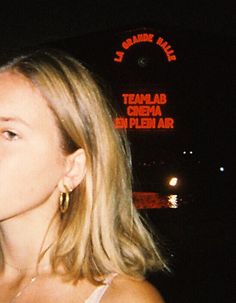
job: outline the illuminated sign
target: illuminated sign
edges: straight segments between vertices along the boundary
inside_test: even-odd
[[[156,36],[152,33],[148,33],[144,32],[146,33],[138,33],[131,36],[121,42],[121,50],[118,50],[115,52],[115,56],[113,60],[117,63],[122,63],[126,52],[127,51],[132,47],[135,45],[142,43],[147,43],[152,44],[158,47],[160,47],[165,54],[166,58],[167,58],[168,62],[176,61],[177,59],[175,53],[175,52],[170,44],[163,38],[159,36],[160,37],[154,37]]]
[[[126,129],[160,129],[175,129],[174,121],[175,122],[173,117],[168,117],[164,115],[163,110],[168,102],[167,93],[122,93],[122,103],[125,109],[125,117],[119,117],[115,118],[115,127],[119,129],[123,128]]]
[[[137,87],[135,80],[128,79],[127,83],[133,83],[131,87],[124,87],[126,86],[125,82],[121,84],[122,88],[119,93],[119,99],[121,103],[122,110],[122,114],[115,118],[114,122],[116,128],[120,129],[135,130],[159,130],[157,131],[166,130],[170,131],[175,129],[175,120],[172,116],[171,112],[169,111],[172,106],[169,103],[169,99],[166,90],[164,91],[160,90],[159,84],[157,79],[152,79],[153,82],[158,84],[151,88],[150,84],[141,84],[143,88]],[[152,29],[142,28],[144,29],[137,29],[124,34],[122,34],[119,44],[115,51],[115,55],[113,58],[113,62],[120,64],[124,61],[125,55],[134,47],[145,44],[155,50],[158,49],[157,59],[159,54],[164,54],[161,56],[161,60],[168,63],[174,62],[177,60],[175,51],[163,34]],[[161,73],[159,73],[160,78]],[[149,86],[145,88],[146,85]]]
[[[133,197],[134,205],[139,209],[144,209],[163,208],[177,208],[182,205],[180,204],[178,199],[178,195],[162,195],[162,196],[155,192],[133,192]]]

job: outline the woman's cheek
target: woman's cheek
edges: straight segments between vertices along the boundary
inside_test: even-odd
[[[40,148],[36,153],[27,153],[26,151],[23,153],[18,153],[17,156],[5,157],[4,161],[0,161],[0,220],[3,213],[8,215],[21,212],[39,205],[47,201],[57,186],[62,173],[63,166],[58,161],[56,157],[52,157],[50,153],[39,153]]]

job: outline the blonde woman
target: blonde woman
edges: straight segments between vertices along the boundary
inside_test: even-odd
[[[129,149],[124,138],[114,129],[112,117],[102,93],[85,67],[68,55],[58,51],[45,51],[41,50],[14,59],[0,68],[0,303],[28,303],[32,302],[43,303],[81,303],[107,303],[142,302],[159,303],[164,302],[157,290],[143,279],[146,271],[165,267],[163,260],[150,235],[144,226],[132,204],[132,199]]]

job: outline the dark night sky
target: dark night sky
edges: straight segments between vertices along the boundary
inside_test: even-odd
[[[94,55],[95,50],[98,55],[108,51],[109,45],[90,42],[97,39],[97,33],[106,38],[110,35],[105,32],[115,33],[121,30],[142,26],[153,27],[169,33],[178,52],[179,60],[174,74],[176,90],[179,95],[175,97],[181,108],[181,121],[180,128],[184,129],[183,142],[186,137],[189,142],[206,149],[213,149],[226,154],[233,147],[234,101],[233,83],[235,58],[234,51],[236,29],[234,13],[235,5],[233,1],[174,1],[140,0],[112,2],[107,0],[86,1],[33,1],[29,4],[14,4],[10,1],[0,12],[0,32],[1,36],[0,51],[0,56],[4,56],[13,50],[32,45],[75,37],[75,43],[84,43],[80,50],[95,68],[101,69],[101,73],[109,71],[109,64],[105,59],[96,64],[97,59]]]
[[[88,0],[86,1],[36,1],[26,2],[14,1],[5,2],[0,11],[0,20],[1,48],[16,47],[26,44],[39,43],[37,42],[67,37],[81,35],[91,32],[109,29],[114,29],[136,25],[153,24],[158,26],[182,30],[194,30],[224,35],[235,36],[235,20],[234,16],[235,6],[234,1],[172,1],[142,0],[130,1]]]

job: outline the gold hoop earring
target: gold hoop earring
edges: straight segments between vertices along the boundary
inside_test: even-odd
[[[62,214],[66,213],[69,207],[70,201],[70,192],[73,190],[69,190],[67,186],[65,185],[64,184],[65,192],[61,192],[60,194],[59,205],[60,210]]]

